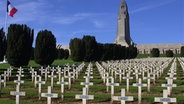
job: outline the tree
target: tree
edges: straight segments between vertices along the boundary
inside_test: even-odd
[[[11,24],[9,28],[8,27],[7,42],[7,49],[6,56],[7,54],[7,59],[10,65],[18,67],[21,66],[27,66],[30,59],[32,50],[32,46],[34,34],[34,30],[25,25]]]
[[[70,50],[66,49],[64,51],[64,59],[68,59],[69,55],[69,51]]]
[[[51,31],[45,30],[43,30],[39,32],[36,39],[36,43],[35,48],[34,55],[36,63],[37,63],[43,66],[44,65],[51,65],[55,59],[56,57],[56,39],[54,35],[53,35]]]
[[[63,59],[65,55],[65,53],[64,49],[60,48],[62,49],[57,49],[57,58],[59,59]]]
[[[71,39],[70,42],[70,47],[71,55],[71,59],[75,61],[83,61],[84,59],[85,54],[83,41],[81,39],[75,38],[73,39]]]
[[[2,27],[0,30],[0,61],[3,61],[4,59],[4,58],[6,51],[6,47],[7,45],[5,33],[4,32]]]
[[[160,52],[158,48],[153,48],[151,51],[151,56],[154,57],[159,57],[160,56]]]
[[[103,49],[103,54],[102,59],[103,61],[108,60],[112,60],[113,58],[113,45],[115,44],[104,44]]]
[[[129,59],[136,58],[138,53],[137,50],[137,48],[133,46],[129,46],[128,48],[127,46],[125,52],[126,50],[126,58],[124,59]]]
[[[171,50],[167,50],[166,53],[166,57],[173,57],[174,55],[173,51]]]
[[[182,46],[181,49],[180,56],[183,57],[184,57],[184,46]]]
[[[85,61],[90,62],[88,61],[93,61],[97,60],[97,52],[98,48],[97,50],[98,46],[96,40],[94,36],[83,36],[83,39],[82,39],[84,46],[85,53],[84,60]]]

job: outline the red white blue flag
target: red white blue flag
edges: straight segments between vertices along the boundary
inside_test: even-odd
[[[7,0],[7,11],[9,16],[13,17],[14,15],[18,10]]]

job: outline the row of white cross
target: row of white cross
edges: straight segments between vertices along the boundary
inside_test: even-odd
[[[104,84],[106,80],[107,91],[108,91],[108,86],[111,86],[111,96],[114,96],[114,86],[119,86],[119,83],[114,83],[114,79],[113,76],[114,74],[112,73],[113,71],[111,71],[112,69],[110,69],[107,66],[105,63],[103,63],[104,65],[103,66],[98,63],[97,61],[96,65],[103,80],[104,80]],[[172,83],[173,82],[173,79],[177,79],[175,77],[173,77],[174,74],[177,74],[175,72],[176,71],[176,59],[175,58],[173,64],[172,63],[171,70],[170,70],[170,73],[168,73],[169,77],[166,77],[167,81],[169,82],[167,84],[162,84],[162,87],[167,87],[168,90],[167,90],[167,93],[169,95],[171,94],[171,91],[172,91],[172,87],[176,87],[176,85]],[[142,92],[142,89],[141,89],[142,87],[146,87],[147,86],[148,89],[147,88],[148,92],[150,92],[150,80],[155,80],[155,77],[150,77],[150,73],[149,72],[147,73],[147,77],[143,77],[143,79],[147,79],[147,84],[142,84],[142,81],[141,78],[138,78],[138,83],[133,84],[133,86],[137,86],[138,87],[138,103],[141,104],[141,92]],[[158,75],[159,77],[158,78],[163,74],[165,68],[168,67],[169,64],[172,60],[170,60],[166,62],[167,63],[162,65],[163,68],[159,70],[157,70],[157,72],[156,73],[159,73]],[[127,76],[122,78],[128,80],[126,81],[127,82],[127,92],[129,92],[129,79],[133,79],[133,77],[130,77],[130,74],[131,72],[129,72],[126,74]],[[176,102],[176,99],[172,99],[172,98],[166,98],[166,99],[170,99],[169,101],[160,100],[160,102],[163,102],[164,104],[168,104],[169,102]],[[108,71],[111,72],[111,74],[112,76],[109,76],[109,73],[105,70],[105,68],[103,68],[103,66],[106,66],[106,69],[109,69]],[[137,70],[135,70],[134,74],[136,74],[137,73],[138,74],[138,71]],[[111,83],[109,83],[109,79],[111,79]],[[158,100],[157,101],[155,100],[155,102],[159,102]],[[119,73],[122,71],[119,71]],[[137,79],[137,76],[136,76],[136,79]],[[116,75],[116,72],[115,72]],[[118,81],[121,82],[121,81]],[[114,100],[114,99],[111,99]],[[109,65],[109,63],[108,64]]]
[[[51,100],[52,96],[53,98],[57,97],[56,94],[52,94],[51,92],[51,88],[53,88],[53,78],[57,77],[54,75],[54,71],[51,72],[51,75],[46,76],[51,78],[51,86],[48,86],[48,93],[41,93],[41,91],[42,87],[41,89],[42,84],[45,84],[46,82],[47,81],[42,81],[41,76],[42,75],[37,75],[37,72],[32,69],[31,67],[30,71],[31,69],[30,73],[32,74],[32,81],[34,81],[35,85],[36,88],[37,86],[36,87],[37,83],[39,85],[38,89],[39,99],[41,99],[41,97],[49,97],[47,98],[48,100],[48,104],[51,104]],[[16,87],[16,91],[12,91],[11,90],[10,95],[12,95],[16,96],[16,104],[20,104],[20,96],[25,96],[25,92],[21,92],[20,89],[20,87],[21,83],[25,83],[23,82],[25,81],[21,80],[21,77],[24,77],[24,72],[22,68],[19,68],[17,72],[19,74],[15,75],[18,77],[18,80],[14,80],[14,83],[17,83]],[[64,77],[62,77],[60,81],[59,81],[56,83],[61,85],[61,97],[63,101],[64,95],[64,86],[65,84],[69,84],[68,82],[64,82]],[[10,77],[9,73],[8,75],[6,70],[3,75],[2,73],[3,77],[4,75],[4,79],[3,81],[1,78],[1,74],[0,77],[0,85],[2,81],[3,82],[5,83],[4,88],[5,87],[7,86],[5,86],[6,84],[4,80],[6,80],[8,79],[5,77]],[[76,73],[80,72],[83,68],[86,65],[83,63],[77,67]],[[74,76],[71,77],[70,73],[72,73],[68,71],[68,76],[64,76],[69,79],[70,85],[71,83],[71,78],[74,78]],[[37,81],[37,78],[39,78],[39,81]],[[0,86],[0,92],[1,90],[1,84]],[[47,70],[47,68],[45,69]],[[49,72],[45,72],[47,73]],[[1,92],[0,94],[1,96]],[[11,69],[12,71],[12,68]]]
[[[138,65],[141,63],[134,63],[140,67],[135,69],[127,67],[127,70],[119,70],[122,68],[118,68],[117,69],[118,63],[117,66],[110,66],[110,65],[114,65],[109,62],[107,67],[104,62],[102,67],[97,61],[96,65],[101,76],[103,80],[107,87],[107,93],[109,90],[109,85],[111,88],[111,96],[112,100],[122,101],[121,102],[121,104],[125,104],[126,101],[133,101],[133,97],[131,96],[125,96],[125,89],[121,89],[121,96],[114,96],[114,87],[120,85],[119,83],[115,83],[114,78],[115,80],[118,74],[119,78],[119,82],[121,83],[121,79],[126,79],[127,85],[126,89],[128,93],[129,91],[129,80],[134,78],[135,77],[131,77],[132,74],[134,74],[137,81],[138,79],[137,83],[134,83],[133,86],[137,86],[138,88],[138,100],[139,104],[141,103],[142,87],[147,87],[148,92],[150,92],[150,86],[151,80],[156,80],[156,75],[158,79],[162,74],[163,74],[164,70],[169,64],[172,60],[173,59],[167,59],[167,61],[162,61],[165,63],[161,64],[159,64],[163,62],[158,62],[158,64],[151,63],[154,66],[144,65],[144,67],[149,69],[148,71],[144,70],[139,70],[143,65]],[[49,71],[42,68],[40,70],[42,75],[38,75],[36,71],[33,70],[35,69],[30,69],[30,72],[32,76],[32,80],[35,84],[35,88],[38,83],[39,100],[42,97],[47,97],[48,101],[47,99],[48,104],[51,104],[51,98],[56,98],[59,96],[56,94],[52,93],[53,85],[54,81],[52,80],[57,77],[54,75],[55,71]],[[177,79],[173,76],[176,75],[176,59],[174,59],[173,63],[170,69],[168,74],[169,76],[165,78],[167,80],[167,84],[163,84],[160,86],[165,87],[167,87],[167,90],[163,90],[163,98],[155,98],[155,102],[164,102],[162,103],[167,104],[170,102],[176,102],[176,98],[168,98],[168,96],[171,96],[172,91],[172,87],[176,87],[175,83],[174,85],[172,81]],[[61,95],[62,101],[64,98],[64,85],[69,85],[69,90],[71,87],[71,79],[77,79],[80,73],[84,66],[82,63],[82,67],[77,69],[72,72],[71,72],[67,70],[60,71],[62,70],[58,68],[57,73],[59,77],[59,81],[56,83],[61,85]],[[89,80],[93,78],[92,74],[93,74],[92,64],[90,63],[88,66],[86,73],[85,71],[86,76],[84,76],[85,80],[85,82],[81,82],[81,86],[82,85],[86,86],[82,89],[84,94],[80,95],[76,95],[76,99],[81,99],[83,100],[83,104],[86,104],[86,100],[90,99],[94,99],[94,95],[88,95],[89,91],[89,86],[91,86],[94,84]],[[21,80],[21,77],[24,77],[23,73],[24,73],[23,69],[21,68],[17,71],[18,75],[17,73],[18,80],[15,80],[14,83],[17,83],[16,90],[17,91],[11,92],[10,93],[11,95],[15,95],[16,97],[16,104],[19,104],[20,102],[19,96],[25,96],[25,92],[20,92],[20,84],[25,82]],[[41,88],[42,90],[41,85],[46,83],[48,77],[52,78],[51,79],[51,86],[48,86],[48,92],[46,93],[42,93]],[[4,73],[2,76],[4,76],[4,80],[1,80],[1,76],[0,77],[0,84],[9,78],[11,73],[10,74],[10,69],[13,70],[11,68],[6,71]],[[142,84],[142,78],[139,78],[139,74],[143,74],[147,73],[147,77],[144,75],[143,79],[147,79],[147,84]],[[42,81],[41,77],[45,72],[45,81]],[[64,78],[68,78],[68,82],[64,82]],[[156,65],[160,65],[159,69],[157,69]],[[156,71],[151,69],[155,68],[157,70]],[[60,74],[64,74],[63,78]],[[113,68],[114,67],[115,70],[113,71],[112,72]],[[0,86],[0,92],[1,90],[1,84]],[[38,82],[37,78],[39,78]],[[52,73],[49,75],[47,74]],[[3,86],[6,87],[6,85]]]

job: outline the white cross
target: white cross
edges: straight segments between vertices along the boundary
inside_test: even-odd
[[[172,87],[177,87],[177,85],[176,84],[172,84],[168,82],[167,84],[163,84],[160,86],[165,87],[167,87],[167,92],[170,97],[172,91]]]
[[[12,95],[16,96],[16,104],[20,104],[20,96],[25,96],[25,92],[20,92],[20,89],[18,84],[16,87],[16,91],[12,91],[11,90],[10,95]]]
[[[94,84],[91,82],[89,82],[89,78],[87,78],[86,77],[85,82],[81,82],[80,85],[85,85],[85,88],[87,88],[87,95],[89,91],[89,86],[92,86]]]
[[[6,79],[7,81],[6,77],[8,76],[6,73],[6,71],[3,72],[5,73],[1,75],[4,77],[4,87],[6,87]]]
[[[30,74],[31,72],[32,82],[34,81],[34,71],[35,73],[34,69],[31,69]]]
[[[176,98],[170,98],[169,99],[167,90],[163,90],[163,97],[162,98],[158,97],[155,97],[154,101],[157,102],[162,102],[164,104],[172,103],[173,102],[177,102]]]
[[[106,78],[106,83],[109,83],[109,79],[112,79],[111,75],[110,77],[108,72],[107,74],[106,72],[105,80]],[[106,89],[107,92],[109,92],[109,86],[107,86]]]
[[[8,70],[9,76],[12,76],[12,72],[13,68],[12,70],[11,65],[9,69],[8,67]]]
[[[116,70],[116,74],[119,75],[119,81],[121,84],[122,80],[122,75],[124,75],[124,74],[120,68],[118,72]]]
[[[88,99],[94,99],[94,95],[87,95],[87,89],[85,88],[83,88],[83,92],[82,95],[77,95],[76,94],[75,99],[82,99],[82,104],[86,104]]]
[[[39,81],[35,82],[38,84],[38,88],[39,100],[41,99],[41,90],[42,84],[45,84],[45,81],[42,81],[42,77],[41,76],[37,76],[39,77]]]
[[[111,86],[111,96],[114,96],[114,86],[119,86],[119,83],[114,83],[114,78],[111,78],[111,83],[106,83],[106,86]]]
[[[41,72],[41,76],[42,76],[44,72],[43,73],[44,69],[42,66],[39,70]]]
[[[139,75],[140,75],[142,74],[138,72],[138,69],[135,69],[135,72],[133,73],[136,77],[136,81],[138,81],[138,79]]]
[[[1,96],[1,82],[3,82],[5,81],[1,79],[1,74],[0,76],[0,98]]]
[[[47,76],[51,78],[51,86],[53,89],[53,86],[54,78],[58,77],[54,75],[54,71],[50,74],[52,75]]]
[[[72,77],[69,71],[68,76],[65,77],[68,78],[69,88],[70,90],[71,88],[71,78],[75,78],[74,77],[73,75]]]
[[[14,83],[17,83],[20,88],[20,84],[25,82],[22,80],[21,81],[21,76],[18,76],[18,80],[14,80]]]
[[[60,81],[56,83],[61,85],[61,98],[63,102],[64,96],[64,85],[68,85],[68,82],[64,82],[64,77],[61,78],[61,83]]]
[[[131,75],[128,73],[127,73],[126,77],[123,77],[123,79],[126,79],[126,83],[127,87],[126,85],[127,91],[128,93],[129,91],[129,80],[134,78],[129,76]]]
[[[121,104],[125,104],[126,101],[133,101],[133,97],[131,96],[125,96],[125,89],[121,89],[121,96],[114,96],[113,95],[112,100],[119,101],[121,101]]]
[[[43,73],[45,73],[45,82],[47,82],[47,77],[48,73],[49,73],[47,68],[46,68]]]
[[[58,98],[58,94],[52,93],[52,89],[51,86],[48,86],[48,92],[46,93],[41,93],[41,97],[47,97],[47,104],[51,104],[52,101],[51,98]]]
[[[62,73],[61,69],[60,67],[56,73],[58,74],[59,82],[61,81],[61,75],[63,72]]]
[[[40,76],[36,74],[38,73],[35,71],[35,76],[34,74],[35,81],[34,79],[35,83],[34,81],[35,87],[36,89],[37,86],[37,82],[36,84],[37,80],[37,76],[38,77]]]
[[[138,104],[141,104],[141,100],[142,98],[141,99],[142,93],[141,95],[142,91],[142,87],[146,87],[148,85],[146,84],[142,84],[142,82],[141,78],[139,78],[139,82],[134,84],[133,85],[133,86],[137,86],[138,88]]]
[[[147,79],[147,83],[148,87],[147,85],[147,91],[150,92],[150,84],[151,80],[155,79],[152,77],[150,77],[150,73],[148,71],[147,75],[148,76],[143,78],[146,79]]]

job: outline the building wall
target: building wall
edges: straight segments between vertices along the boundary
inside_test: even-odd
[[[171,50],[174,52],[172,53],[179,54],[180,52],[180,50],[183,45],[184,47],[184,44],[137,44],[136,46],[138,50],[139,54],[150,54],[152,49],[154,48],[158,48],[160,52],[160,54],[164,54],[167,50]]]

